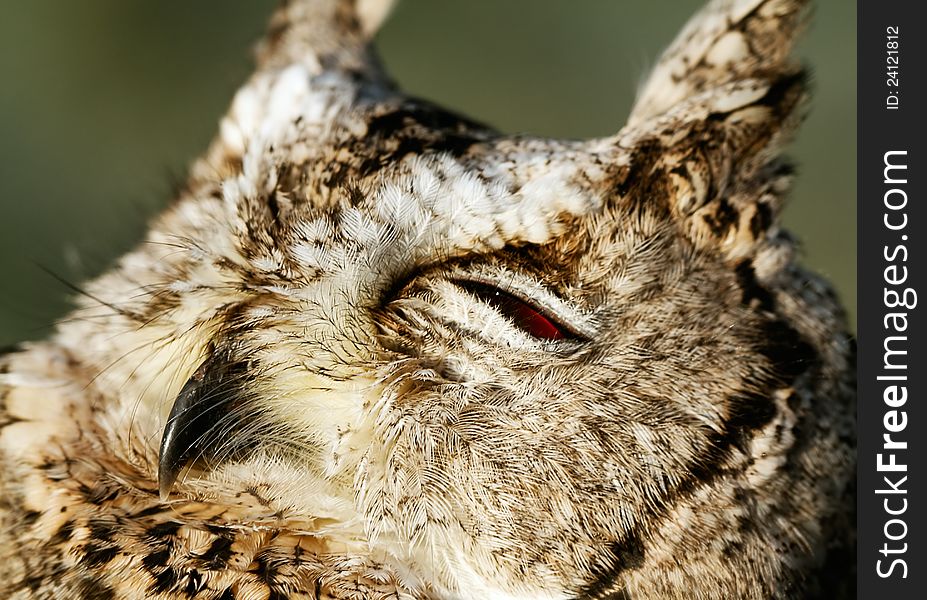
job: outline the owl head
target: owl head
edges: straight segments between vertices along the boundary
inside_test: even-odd
[[[208,153],[194,165],[181,196],[153,223],[143,243],[90,286],[79,319],[61,325],[55,340],[78,364],[94,397],[82,410],[84,464],[117,491],[106,503],[167,511],[192,532],[229,532],[265,553],[296,547],[325,564],[326,580],[296,561],[289,590],[320,580],[336,598],[345,578],[393,590],[402,598],[732,598],[804,597],[827,584],[852,544],[852,351],[839,306],[826,284],[794,263],[794,241],[777,223],[792,171],[779,152],[801,119],[807,77],[790,52],[807,3],[797,0],[714,0],[695,15],[651,71],[624,127],[611,137],[577,142],[506,134],[398,91],[377,62],[369,41],[389,8],[378,0],[289,0],[278,10],[258,51],[257,70],[236,96]]]

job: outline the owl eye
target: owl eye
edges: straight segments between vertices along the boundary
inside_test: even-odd
[[[565,328],[557,323],[551,318],[542,313],[540,309],[529,302],[490,285],[468,281],[458,281],[459,285],[478,298],[491,306],[508,319],[516,326],[534,337],[545,340],[557,340],[567,337]]]

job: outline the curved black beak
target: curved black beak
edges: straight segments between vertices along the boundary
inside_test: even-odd
[[[227,353],[214,352],[197,370],[184,385],[175,401],[165,426],[160,445],[158,474],[159,492],[162,500],[167,499],[173,486],[183,469],[196,460],[215,458],[220,447],[228,449],[225,438],[237,428],[246,380],[246,370],[244,363],[231,360]]]

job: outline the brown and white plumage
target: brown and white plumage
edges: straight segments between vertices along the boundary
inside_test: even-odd
[[[236,96],[208,153],[195,164],[183,195],[153,224],[144,242],[88,287],[77,320],[62,322],[53,338],[0,358],[0,498],[0,593],[11,598],[279,599],[283,598],[797,598],[852,589],[853,350],[839,306],[826,284],[793,263],[794,243],[776,224],[791,172],[778,153],[801,117],[805,76],[789,54],[806,3],[792,0],[715,0],[695,16],[644,84],[627,126],[613,137],[583,142],[511,137],[400,93],[382,72],[367,42],[389,7],[374,0],[290,0],[278,12],[258,50],[258,69]],[[520,319],[525,306],[548,319],[559,337]]]

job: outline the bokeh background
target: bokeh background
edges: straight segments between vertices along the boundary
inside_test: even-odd
[[[148,220],[167,203],[191,159],[205,149],[234,90],[250,71],[252,48],[277,0],[161,0],[157,2],[33,0],[4,4],[0,30],[0,346],[47,335],[54,320],[66,312],[71,291],[58,279],[79,282],[97,274],[140,239]],[[623,124],[641,77],[700,2],[693,0],[403,0],[377,39],[386,66],[403,88],[506,130],[571,138],[613,134]],[[855,319],[856,3],[826,0],[817,3],[814,19],[799,52],[813,68],[815,93],[811,114],[789,153],[799,165],[799,177],[784,221],[803,241],[805,263],[832,279]]]

